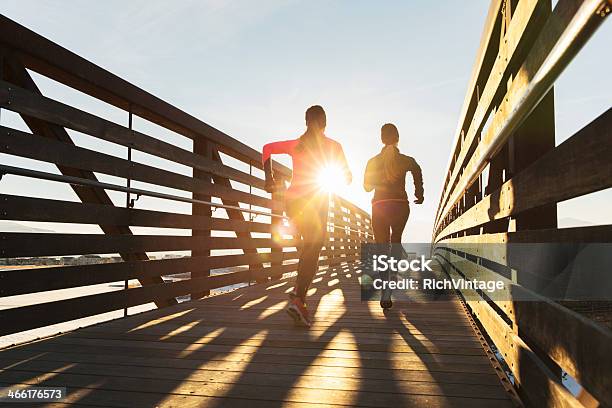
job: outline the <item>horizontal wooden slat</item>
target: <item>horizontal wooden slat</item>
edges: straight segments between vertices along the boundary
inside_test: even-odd
[[[352,233],[348,234],[340,232],[337,232],[333,233],[329,233],[327,238],[335,240],[331,242],[336,242],[338,243],[343,242],[348,244],[351,243],[357,243],[361,242],[362,237],[361,237],[356,233]],[[363,237],[365,237],[365,234],[363,234]]]
[[[270,208],[272,201],[266,198],[207,182],[200,179],[187,176],[105,154],[9,128],[0,126],[0,152],[52,163],[58,165],[101,173],[148,183],[237,201],[262,207]]]
[[[311,399],[316,407],[316,392],[323,382],[327,387],[321,392],[322,396],[334,397],[334,393],[355,392],[399,392],[398,400],[405,394],[429,393],[434,396],[444,396],[449,395],[470,397],[474,393],[480,393],[481,397],[503,400],[507,397],[498,387],[474,386],[463,384],[446,384],[442,386],[430,383],[394,384],[369,380],[365,386],[360,379],[340,379],[330,377],[310,375],[301,382],[301,387],[313,391]],[[190,379],[194,384],[180,386],[180,392],[189,392],[196,395],[214,395],[219,392],[219,388],[229,388],[238,396],[257,398],[257,389],[266,394],[273,392],[269,387],[274,387],[279,390],[291,388],[294,380],[291,376],[270,373],[263,375],[247,372],[237,378],[235,373],[216,370],[200,370],[190,373]],[[18,381],[23,378],[30,384],[41,383],[34,378],[41,372],[51,372],[57,375],[53,382],[62,382],[69,387],[84,387],[95,381],[100,376],[106,376],[105,367],[89,363],[80,363],[67,374],[57,368],[57,363],[49,362],[33,361],[16,368],[8,378]],[[141,392],[148,389],[152,392],[159,392],[159,387],[170,381],[180,382],[183,378],[177,373],[161,368],[157,374],[153,368],[139,370],[135,367],[122,367],[114,366],[119,372],[118,379],[104,384],[109,388]],[[145,384],[138,385],[138,379],[134,376],[147,379]],[[236,407],[227,400],[225,401],[228,406]],[[119,378],[126,379],[127,384],[123,383]],[[270,401],[270,405],[281,405]],[[386,400],[392,401],[391,395]],[[206,406],[203,401],[199,406]]]
[[[117,107],[178,133],[195,140],[205,138],[217,144],[222,151],[245,162],[252,162],[255,167],[262,168],[259,152],[254,149],[153,95],[66,49],[0,14],[0,42],[13,52],[27,68]],[[276,164],[277,171],[286,175],[292,174],[284,165]]]
[[[505,280],[510,307],[500,303],[500,309],[505,311],[510,319],[516,322],[520,333],[527,338],[563,369],[571,375],[592,394],[601,401],[612,401],[612,390],[609,373],[612,372],[612,356],[607,351],[612,341],[612,332],[600,326],[588,319],[550,300],[511,282]],[[486,274],[489,279],[500,279],[500,275],[466,259],[459,264],[460,272],[470,280]],[[459,265],[445,257],[441,257],[454,265]]]
[[[434,225],[437,231],[453,206],[461,199],[465,191],[484,169],[488,160],[500,149],[514,131],[532,111],[546,93],[563,70],[586,42],[590,36],[602,23],[603,19],[594,12],[600,6],[595,2],[564,1],[557,4],[540,31],[538,37],[530,46],[529,51],[522,64],[516,73],[489,126],[482,135],[476,148],[471,155],[449,197]],[[543,64],[548,56],[552,56],[548,64]],[[537,72],[539,81],[533,81]],[[567,37],[565,41],[558,41],[563,36]],[[563,48],[552,52],[556,46]],[[543,66],[544,72],[538,71]]]
[[[272,267],[255,270],[247,270],[225,274],[153,285],[68,299],[2,310],[0,312],[0,336],[94,315],[139,305],[159,299],[165,299],[180,296],[196,291],[204,291],[239,283],[245,282],[251,279],[267,277],[295,270],[296,265],[284,265],[279,267]]]
[[[235,219],[216,218],[129,208],[116,207],[108,205],[83,203],[0,194],[0,219],[23,221],[32,221],[70,223],[97,224],[103,219],[105,225],[158,227],[165,228],[194,229],[194,230],[205,229],[248,232],[269,233],[272,226],[268,223],[235,220]],[[280,227],[282,232],[289,232],[288,228]]]
[[[7,109],[71,129],[111,142],[126,146],[219,176],[236,180],[260,188],[264,187],[263,180],[220,163],[155,138],[119,125],[49,98],[34,94],[7,82],[0,81],[0,106]]]
[[[612,186],[612,146],[612,108],[608,110],[581,130],[506,182],[498,189],[480,201],[443,229],[437,236],[437,241],[454,233],[495,220],[507,217],[540,206],[558,202],[604,189]]]
[[[355,214],[359,214],[360,217],[365,221],[366,225],[370,225],[370,215],[365,211],[353,203],[339,196],[334,196],[334,203],[339,203],[339,206],[347,208],[354,212]],[[341,210],[336,212],[341,213]]]
[[[508,233],[508,243],[531,243],[535,242],[544,243],[550,242],[555,243],[565,243],[569,242],[580,243],[608,243],[612,242],[612,225],[599,225],[595,226],[589,226],[569,228],[533,230],[527,230]]]
[[[224,268],[267,262],[279,262],[297,258],[298,252],[292,251],[290,252],[244,254],[207,257],[187,257],[172,259],[121,262],[89,265],[61,266],[40,268],[7,270],[0,271],[0,297],[10,296],[76,287],[130,279],[137,279],[176,274],[194,271]]]
[[[523,35],[528,35],[530,31],[538,30],[544,22],[543,19],[546,15],[546,2],[534,0],[521,0],[515,7],[510,24],[504,37],[505,41],[500,44],[500,49],[484,86],[478,93],[478,105],[470,121],[466,123],[467,129],[463,138],[459,137],[455,140],[460,144],[460,150],[456,158],[452,162],[452,170],[450,176],[445,184],[441,202],[442,208],[452,192],[456,180],[462,169],[474,142],[482,129],[487,116],[493,108],[493,103],[503,79],[506,78],[506,69],[514,63],[513,56]],[[469,90],[469,94],[476,90]]]
[[[362,228],[364,227],[357,226],[354,222],[348,221],[345,220],[340,217],[329,217],[329,222],[333,223],[337,228],[337,231],[347,231],[346,228],[349,228],[356,231],[363,230],[364,233],[365,231],[366,230]]]
[[[360,254],[357,252],[350,252],[343,250],[338,250],[336,251],[322,252],[321,256],[326,258],[327,261],[334,259],[336,260],[341,259],[347,261],[352,261],[360,259]],[[324,265],[324,260],[321,260],[320,263]]]
[[[294,240],[287,240],[275,241],[270,238],[236,238],[218,237],[208,238],[200,236],[136,235],[71,234],[23,233],[9,233],[1,232],[0,238],[5,244],[0,250],[0,257],[11,258],[21,257],[42,256],[124,253],[189,250],[200,247],[205,247],[209,249],[235,249],[258,248],[269,248],[273,246],[295,246]]]
[[[462,237],[445,239],[436,244],[436,247],[447,247],[451,249],[459,249],[464,252],[490,260],[499,264],[517,268],[517,265],[508,261],[508,253],[512,251],[512,244],[539,243],[612,243],[612,225],[603,225],[601,226],[592,226],[558,229],[528,230],[514,232],[476,235],[470,235]],[[524,245],[520,252],[522,258],[518,261],[523,261],[528,264],[531,260],[526,255]],[[543,247],[534,245],[532,251],[539,251]]]
[[[203,381],[218,385],[226,382],[233,384],[238,383],[265,386],[291,387],[292,377],[276,373],[269,373],[263,376],[256,372],[246,372],[238,379],[233,372],[223,372],[204,368],[195,372],[190,372],[192,381]],[[369,379],[370,385],[363,385],[359,378],[345,379],[340,383],[337,378],[314,375],[302,385],[311,388],[316,388],[324,381],[332,389],[341,390],[343,386],[357,392],[364,387],[368,390],[375,390],[382,387],[385,391],[391,392],[395,384],[384,383],[386,381]],[[464,384],[444,384],[443,389],[448,390],[452,387],[456,387],[455,392],[464,392],[467,397],[472,392],[480,392],[486,397],[505,396],[498,387],[476,386]],[[143,367],[140,378],[182,380],[181,370],[174,370],[161,367],[151,367],[147,369]],[[61,372],[55,361],[42,359],[25,362],[18,367],[19,371],[31,369],[35,372]],[[105,367],[94,363],[80,362],[78,370],[75,366],[71,371],[75,374],[85,374],[106,375]],[[115,366],[117,376],[126,377],[134,374],[135,367]],[[434,389],[434,385],[430,383],[421,384],[433,393],[439,393],[444,391]],[[2,364],[9,365],[8,359],[3,359]],[[402,392],[410,392],[410,388],[406,387]],[[414,384],[415,388],[419,390],[419,384]],[[216,344],[209,347],[216,347]],[[74,337],[78,336],[75,332]]]
[[[459,121],[452,146],[449,164],[452,163],[452,158],[457,155],[460,147],[461,129],[465,128],[469,123],[472,120],[478,99],[480,90],[478,84],[490,75],[490,70],[486,72],[490,59],[495,57],[494,53],[499,48],[499,44],[492,41],[494,31],[500,16],[503,4],[502,0],[493,0],[490,3],[482,34],[480,40],[477,55],[473,66],[459,117]]]
[[[501,13],[503,4],[501,0],[493,0],[489,5],[489,9],[481,36],[475,63],[472,67],[472,71],[465,96],[464,97],[456,132],[451,147],[447,168],[449,169],[453,168],[457,157],[464,142],[462,130],[468,128],[474,117],[475,112],[478,106],[478,101],[480,97],[480,84],[487,80],[491,72],[486,70],[491,66],[491,59],[495,59],[499,52],[500,43],[493,41],[498,25],[499,17]],[[450,170],[446,174],[441,194],[442,197],[447,187],[450,177]],[[434,219],[434,225],[438,218],[442,203],[441,199],[437,207]]]
[[[496,233],[476,235],[469,235],[461,237],[444,239],[439,242],[438,245],[469,244],[508,243],[563,243],[567,242],[584,243],[605,243],[612,242],[612,225],[597,225],[590,226],[554,229],[527,230],[504,233]]]
[[[531,402],[539,405],[573,407],[578,408],[582,406],[564,386],[554,376],[546,366],[523,340],[518,336],[512,330],[485,301],[467,300],[467,304],[483,326],[514,375],[519,392],[528,397]],[[445,263],[445,267],[451,277],[458,278],[460,277],[446,259],[440,258]],[[479,295],[474,290],[466,289],[461,291],[465,296],[471,299],[478,299]]]

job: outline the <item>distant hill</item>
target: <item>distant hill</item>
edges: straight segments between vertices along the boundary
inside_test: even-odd
[[[31,227],[27,225],[12,221],[0,220],[0,231],[5,232],[19,232],[42,233],[52,233],[56,231],[46,229],[38,228]]]

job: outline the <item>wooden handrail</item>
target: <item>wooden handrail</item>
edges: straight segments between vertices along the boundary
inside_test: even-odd
[[[29,132],[0,126],[0,152],[56,165],[60,174],[1,164],[0,174],[69,185],[81,202],[0,194],[0,219],[100,226],[104,234],[14,233],[1,232],[0,259],[10,257],[35,257],[37,262],[66,263],[50,268],[28,268],[0,273],[0,297],[85,286],[121,280],[138,279],[142,286],[117,292],[82,296],[0,311],[0,335],[152,302],[160,306],[175,304],[177,296],[191,295],[194,299],[208,294],[213,289],[274,279],[296,271],[299,241],[290,237],[292,230],[284,224],[282,195],[263,193],[264,180],[253,172],[253,168],[262,168],[260,152],[7,18],[0,15],[0,109],[10,110],[23,118]],[[368,214],[347,200],[331,195],[329,237],[321,253],[321,265],[332,265],[359,260],[359,243],[371,241],[373,236]],[[130,121],[122,126],[62,101],[45,97],[30,74],[30,70],[123,110]],[[191,168],[193,175],[185,175],[177,166],[164,169],[78,146],[68,131],[73,131]],[[185,149],[133,128],[131,119],[135,115],[193,140],[193,149]],[[150,197],[193,206],[188,215],[172,207],[169,213],[149,206],[147,199],[130,206],[138,197]],[[172,235],[156,230],[148,235],[136,235],[131,227],[173,228],[190,231],[191,235]],[[191,251],[191,256],[174,259],[151,259],[151,252]],[[97,173],[133,182],[148,183],[146,187],[99,181]],[[40,258],[48,256],[85,256],[84,260],[95,262],[72,265],[70,260]],[[191,273],[187,281],[167,282],[161,276]],[[115,205],[108,192],[125,193],[125,206]],[[291,173],[287,167],[277,163],[276,168],[280,176],[287,178]],[[220,152],[237,159],[237,165],[225,163]],[[164,187],[187,193],[164,192]],[[28,258],[11,261],[32,262]],[[113,260],[106,255],[119,253]],[[90,255],[105,255],[99,259]]]
[[[555,145],[554,109],[552,88],[555,81],[610,13],[610,2],[596,0],[580,1],[559,1],[553,11],[546,0],[521,0],[516,3],[492,1],[491,10],[500,10],[489,15],[455,138],[432,232],[433,252],[450,276],[459,279],[486,279],[506,281],[505,297],[492,299],[485,294],[467,289],[460,290],[469,309],[477,318],[512,373],[520,396],[533,406],[577,406],[582,401],[597,400],[603,406],[612,404],[609,379],[612,375],[612,360],[605,349],[612,341],[612,331],[554,301],[539,294],[535,283],[560,273],[551,263],[546,264],[537,250],[520,262],[509,263],[514,243],[558,242],[567,243],[610,242],[612,229],[609,225],[588,226],[568,229],[558,229],[556,206],[559,202],[612,187],[612,164],[610,160],[612,141],[612,110],[608,110],[560,145]],[[560,374],[564,370],[582,386],[581,394],[575,397],[562,385]]]

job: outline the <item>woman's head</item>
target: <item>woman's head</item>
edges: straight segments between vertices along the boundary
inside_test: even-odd
[[[391,123],[387,123],[382,126],[381,131],[381,140],[383,144],[388,145],[396,145],[399,141],[399,133],[397,127]]]
[[[326,114],[323,108],[319,105],[315,105],[310,107],[306,110],[305,117],[307,129],[308,128],[312,130],[324,131],[326,124]]]

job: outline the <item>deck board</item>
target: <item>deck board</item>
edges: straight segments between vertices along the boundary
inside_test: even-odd
[[[359,268],[356,264],[322,270],[310,290],[309,306],[314,313],[314,324],[310,330],[293,327],[284,311],[287,295],[293,284],[293,278],[245,288],[222,295],[143,313],[0,351],[0,386],[23,387],[29,385],[66,386],[70,392],[66,401],[48,406],[181,407],[265,407],[348,406],[393,407],[401,406],[464,407],[513,406],[466,315],[462,305],[452,294],[447,301],[408,302],[396,304],[392,313],[384,314],[376,302],[361,302],[358,283]]]

